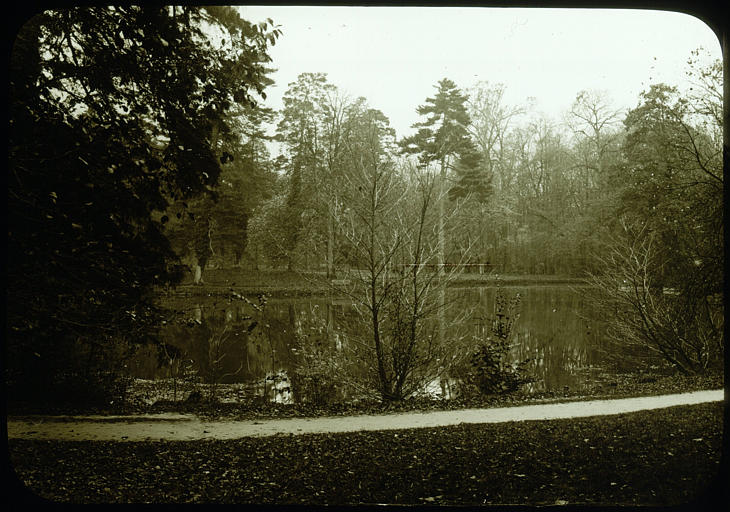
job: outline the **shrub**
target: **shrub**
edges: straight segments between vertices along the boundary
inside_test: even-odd
[[[29,360],[26,366],[11,372],[6,372],[6,381],[9,404],[30,404],[42,408],[56,409],[65,406],[89,408],[123,405],[127,398],[127,391],[132,379],[126,375],[125,366],[131,347],[125,340],[111,338],[94,343],[78,340],[74,342],[60,344],[55,352],[39,354]]]
[[[475,346],[465,365],[460,392],[464,394],[471,394],[476,391],[481,394],[498,394],[514,392],[522,385],[533,381],[527,374],[527,367],[529,359],[515,363],[508,362],[514,324],[519,318],[520,314],[521,298],[519,292],[508,302],[498,280],[495,298],[494,316],[491,323],[491,334],[484,337],[475,336]]]
[[[724,324],[723,295],[711,271],[703,268],[701,260],[685,262],[682,275],[673,275],[664,270],[668,264],[665,252],[659,247],[656,234],[645,224],[634,226],[622,220],[623,235],[612,240],[599,260],[602,267],[600,273],[589,275],[586,297],[607,328],[607,342],[609,355],[623,363],[632,363],[640,368],[655,363],[658,356],[684,375],[700,374],[722,369],[724,358]]]
[[[487,338],[484,342],[480,343],[477,349],[471,356],[468,383],[475,386],[481,394],[495,394],[508,393],[518,390],[521,385],[531,382],[530,378],[526,376],[526,369],[529,359],[515,364],[510,364],[505,361],[510,347],[506,339],[496,338]]]

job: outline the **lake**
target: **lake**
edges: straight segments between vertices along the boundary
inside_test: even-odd
[[[300,343],[329,343],[339,347],[348,340],[348,334],[359,325],[357,312],[349,300],[322,296],[301,298],[270,298],[260,312],[255,309],[256,297],[248,297],[254,305],[220,296],[201,297],[170,297],[165,304],[180,311],[186,322],[162,326],[163,339],[169,346],[168,356],[178,356],[174,363],[187,362],[190,371],[224,383],[241,383],[262,382],[265,377],[293,371],[299,359],[297,348]],[[505,295],[508,299],[519,293],[521,297],[521,313],[514,326],[513,346],[508,357],[514,362],[530,358],[528,369],[535,382],[527,385],[529,391],[559,391],[567,387],[575,390],[586,386],[609,362],[602,348],[603,331],[589,320],[590,314],[580,286],[556,285],[504,286]],[[466,317],[460,328],[460,334],[486,332],[493,314],[496,290],[494,286],[449,288],[447,293],[450,306],[442,318],[447,341],[457,316]],[[162,378],[170,376],[170,368],[149,353],[147,357],[137,357],[132,364],[132,373],[138,378]],[[432,391],[438,394],[440,387],[434,383]]]

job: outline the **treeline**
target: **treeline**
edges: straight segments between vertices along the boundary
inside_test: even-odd
[[[253,269],[274,267],[333,273],[354,264],[343,249],[341,218],[353,162],[366,157],[358,140],[368,123],[377,122],[382,149],[394,163],[393,172],[406,179],[414,166],[422,172],[435,172],[444,183],[444,213],[452,224],[443,249],[445,263],[480,263],[499,273],[584,275],[600,268],[596,257],[622,231],[620,219],[637,219],[660,226],[668,249],[677,249],[672,237],[689,235],[695,212],[702,212],[706,237],[694,237],[691,260],[715,261],[722,245],[718,240],[722,183],[721,138],[721,62],[705,67],[698,65],[699,52],[693,55],[687,71],[694,86],[688,93],[666,84],[653,85],[639,96],[636,108],[625,111],[614,108],[606,92],[580,91],[560,120],[547,119],[528,105],[512,105],[504,102],[505,85],[481,82],[463,91],[447,78],[435,85],[435,94],[416,109],[422,117],[411,137],[399,138],[382,112],[368,105],[366,98],[352,98],[329,81],[324,73],[303,73],[286,90],[283,110],[247,118],[248,129],[242,129],[239,156],[224,168],[218,206],[212,203],[198,210],[198,239],[192,227],[178,241],[182,254],[192,254],[195,243],[199,247],[192,265],[241,266]],[[270,136],[278,145],[282,154],[272,159],[267,149]],[[266,122],[277,125],[273,137],[265,133]]]

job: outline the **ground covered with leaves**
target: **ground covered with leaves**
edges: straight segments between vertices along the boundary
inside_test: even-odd
[[[575,419],[464,425],[394,431],[279,436],[230,440],[160,442],[52,441],[10,440],[11,461],[21,482],[38,497],[55,502],[88,503],[226,503],[259,504],[435,504],[468,505],[503,504],[563,504],[676,505],[703,497],[720,472],[723,404],[713,403],[610,416]]]

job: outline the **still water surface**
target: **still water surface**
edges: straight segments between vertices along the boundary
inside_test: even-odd
[[[203,375],[217,372],[217,381],[226,383],[259,381],[274,373],[292,371],[297,365],[297,332],[300,342],[305,334],[308,343],[347,343],[347,333],[358,325],[358,315],[349,300],[326,297],[289,298],[270,298],[261,313],[242,301],[232,301],[224,297],[171,298],[168,305],[185,312],[188,323],[163,327],[163,337],[169,345],[180,350],[180,356]],[[514,327],[513,347],[509,357],[515,362],[530,358],[529,371],[535,382],[527,387],[534,391],[561,390],[565,388],[579,389],[587,384],[608,362],[601,348],[602,332],[598,325],[593,325],[581,287],[536,285],[503,288],[508,299],[518,293],[522,296],[520,316]],[[453,317],[466,313],[466,324],[460,328],[476,333],[485,329],[493,316],[496,287],[470,287],[448,290],[449,300],[453,301],[445,322],[447,340]],[[144,378],[167,377],[170,369],[158,367],[153,358],[137,359],[133,370],[136,376]],[[331,336],[326,335],[326,325],[331,325]],[[224,340],[219,345],[214,340]]]

